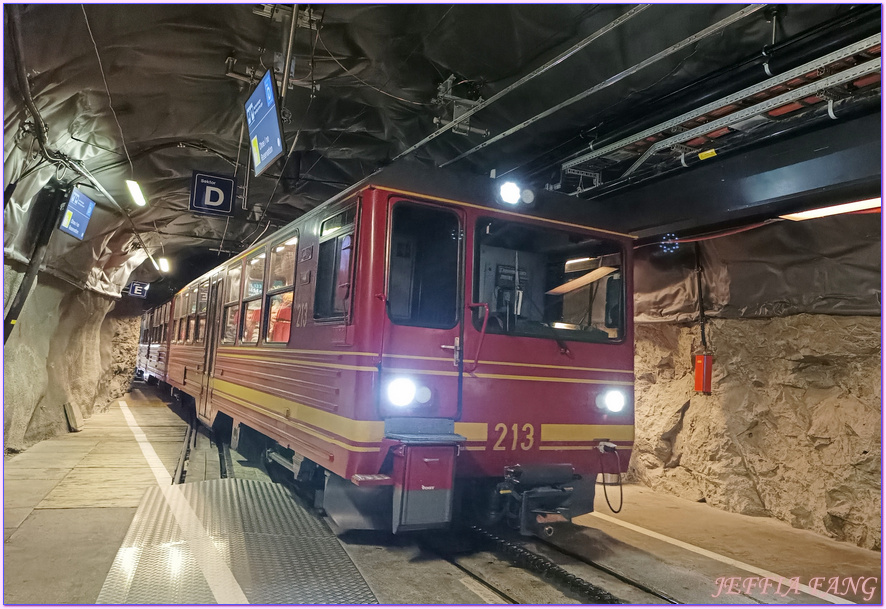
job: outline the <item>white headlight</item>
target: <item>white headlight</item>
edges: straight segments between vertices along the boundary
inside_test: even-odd
[[[408,405],[414,401],[416,393],[416,386],[414,382],[406,378],[398,378],[391,381],[387,387],[387,396],[389,401],[396,406],[403,407]]]
[[[519,186],[513,182],[504,182],[500,188],[500,197],[505,203],[512,204],[517,204],[521,199],[521,190]]]
[[[599,406],[600,406],[611,412],[618,412],[622,411],[626,403],[626,397],[623,391],[612,389],[614,390],[609,390],[599,396],[597,401]]]

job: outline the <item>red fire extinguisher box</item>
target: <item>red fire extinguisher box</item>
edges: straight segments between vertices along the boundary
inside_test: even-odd
[[[695,391],[710,394],[712,386],[712,374],[713,354],[695,354]]]

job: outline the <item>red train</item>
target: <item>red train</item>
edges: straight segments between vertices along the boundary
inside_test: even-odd
[[[626,470],[633,441],[633,353],[630,236],[593,228],[578,219],[576,200],[550,192],[534,193],[486,179],[475,179],[406,165],[385,169],[321,205],[228,262],[193,281],[169,302],[145,314],[138,368],[193,397],[199,419],[210,426],[220,412],[256,430],[303,457],[298,477],[322,486],[322,505],[340,527],[402,531],[446,526],[460,508],[486,524],[506,516],[528,533],[541,523],[593,511],[596,475]]]

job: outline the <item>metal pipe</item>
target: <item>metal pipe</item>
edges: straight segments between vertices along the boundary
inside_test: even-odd
[[[881,67],[880,59],[877,58],[798,88],[755,105],[744,109],[655,143],[621,176],[626,177],[635,171],[653,154],[663,149],[711,132],[739,121],[768,111],[828,88],[845,83],[872,72],[880,71]]]
[[[667,48],[639,63],[623,71],[547,110],[490,139],[446,162],[440,166],[445,167],[517,132],[534,123],[555,113],[561,109],[588,97],[672,54],[713,34],[755,12],[761,10],[766,5],[751,5]]]
[[[286,52],[282,85],[281,99],[280,103],[281,111],[285,106],[285,102],[288,90],[290,76],[292,53],[294,38],[297,27],[298,15],[298,4],[293,4],[289,38]]]
[[[559,64],[590,44],[595,40],[629,20],[650,6],[648,4],[635,7],[568,49],[559,55],[494,95],[488,99],[481,102],[470,109],[425,138],[401,153],[392,159],[392,162],[411,153],[469,118],[474,114],[490,105],[524,84]]]
[[[642,131],[633,133],[626,137],[603,147],[595,146],[592,151],[569,160],[560,165],[562,169],[569,169],[619,149],[631,143],[639,141],[695,118],[742,100],[780,84],[829,64],[854,55],[881,42],[881,34],[876,34],[849,46],[824,56],[820,57],[779,75],[685,113]]]
[[[63,184],[52,177],[41,190],[32,208],[34,212],[38,210],[44,213],[43,221],[38,230],[35,246],[21,284],[18,289],[4,320],[4,345],[10,336],[27,299],[30,293],[46,254],[51,236],[64,208],[71,186],[67,184]]]
[[[78,173],[89,180],[95,188],[99,191],[122,212],[129,222],[137,239],[156,269],[160,270],[159,265],[147,248],[129,214],[115,199],[79,161],[75,161],[57,151],[53,151],[46,146],[46,135],[47,127],[33,99],[23,62],[22,43],[18,24],[19,18],[18,7],[11,7],[12,18],[7,21],[11,36],[13,40],[12,49],[13,56],[19,88],[26,106],[35,123],[35,136],[44,156],[52,162],[60,163]]]
[[[824,23],[783,41],[774,46],[763,47],[763,53],[757,53],[739,63],[716,71],[663,96],[635,108],[633,114],[641,118],[620,126],[614,126],[603,132],[596,132],[591,150],[597,150],[649,127],[665,121],[676,113],[684,112],[752,85],[767,77],[762,66],[767,63],[772,74],[776,75],[823,55],[845,47],[865,37],[872,36],[879,32],[879,7],[874,6],[872,11],[857,8],[841,19]]]

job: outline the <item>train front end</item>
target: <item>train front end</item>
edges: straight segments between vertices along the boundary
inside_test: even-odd
[[[460,516],[487,524],[506,519],[527,534],[550,522],[593,511],[596,479],[626,471],[633,442],[633,354],[630,237],[508,208],[379,188],[366,201],[379,212],[384,208],[386,242],[384,290],[376,296],[385,302],[377,403],[390,456],[384,472],[394,477],[394,531],[446,525],[460,506]]]

